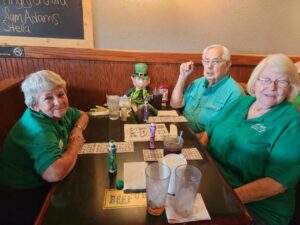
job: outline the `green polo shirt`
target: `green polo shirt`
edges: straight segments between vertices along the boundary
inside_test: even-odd
[[[69,108],[65,116],[58,122],[56,122],[44,114],[33,111],[28,108],[19,120],[10,131],[4,142],[2,150],[0,152],[0,183],[15,188],[32,188],[40,186],[46,183],[41,176],[48,167],[58,159],[61,157],[62,153],[66,150],[69,134],[78,118],[80,117],[80,111],[74,108]]]
[[[243,90],[239,84],[228,74],[221,80],[215,84],[207,88],[208,80],[204,77],[199,78],[192,82],[184,92],[184,106],[183,115],[187,118],[189,125],[192,129],[196,133],[200,132],[204,130],[206,125],[214,119],[226,105],[237,99],[239,97],[244,94]]]
[[[292,102],[296,107],[300,107],[300,93],[298,93],[298,94],[292,101]]]
[[[268,224],[277,225],[286,225],[293,216],[295,204],[295,188],[300,178],[300,113],[293,105],[286,101],[272,108],[270,111],[258,118],[246,119],[250,105],[256,100],[251,96],[246,96],[239,99],[230,105],[207,127],[207,131],[210,141],[208,149],[222,173],[233,188],[235,188],[260,178],[269,177],[273,178],[288,189],[284,192],[267,199],[246,204],[265,220]]]

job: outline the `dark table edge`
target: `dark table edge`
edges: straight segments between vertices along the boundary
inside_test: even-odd
[[[54,184],[52,184],[50,189],[46,197],[42,207],[40,210],[38,215],[35,221],[34,225],[42,225],[42,224],[44,220],[45,215],[50,204],[50,202],[52,198],[52,196],[56,189],[56,185]]]

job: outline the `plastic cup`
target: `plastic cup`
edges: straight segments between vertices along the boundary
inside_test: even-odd
[[[107,97],[107,104],[109,111],[109,119],[114,120],[120,119],[119,118],[120,114],[119,107],[119,96],[117,95],[109,95],[105,96]]]
[[[171,171],[169,167],[163,164],[159,163],[153,163],[149,165],[148,165],[145,170],[146,178],[146,182],[147,204],[147,210],[149,214],[156,216],[160,215],[164,212],[165,208],[166,200],[168,192],[169,181],[170,179]]]
[[[121,121],[126,122],[127,120],[127,108],[123,107],[121,109]]]
[[[175,170],[175,211],[183,217],[188,217],[192,212],[192,211],[194,204],[195,199],[199,189],[200,182],[202,175],[201,171],[196,167],[191,165],[179,165]]]
[[[177,135],[168,135],[163,138],[164,151],[164,155],[171,154],[180,154],[183,146],[183,138]]]

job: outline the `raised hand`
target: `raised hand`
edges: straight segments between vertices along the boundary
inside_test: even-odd
[[[180,76],[184,77],[182,78],[186,78],[193,72],[194,68],[194,64],[193,61],[189,61],[189,62],[182,63],[180,66]]]

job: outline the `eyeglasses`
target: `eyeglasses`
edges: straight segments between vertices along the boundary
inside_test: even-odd
[[[286,88],[289,87],[290,83],[290,81],[286,80],[274,80],[276,81],[271,80],[270,78],[258,78],[258,81],[262,82],[260,83],[267,86],[271,85],[274,82],[274,84],[278,87],[282,88]]]
[[[210,62],[211,64],[211,65],[215,66],[220,64],[225,60],[223,59],[217,58],[219,59],[211,59],[213,60],[206,59],[202,59],[203,66],[204,65],[209,65]]]

